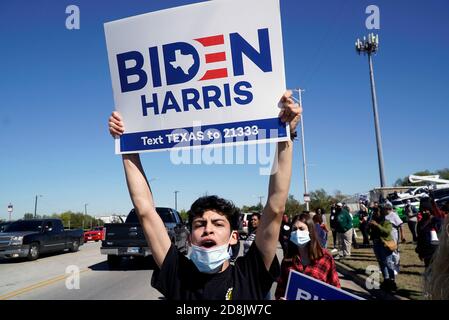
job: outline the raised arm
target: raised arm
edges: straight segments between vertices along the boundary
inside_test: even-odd
[[[285,205],[288,198],[292,168],[292,160],[293,142],[288,141],[277,143],[277,150],[270,178],[267,202],[263,210],[255,241],[258,249],[261,253],[267,270],[269,269],[275,255],[280,229],[282,217],[285,210]],[[287,91],[281,99],[283,106],[279,116],[283,122],[290,122],[290,131],[294,132],[302,110],[291,98],[291,91]]]
[[[138,154],[128,154],[122,156],[124,169],[129,193],[141,225],[149,247],[152,252],[153,258],[160,268],[170,247],[171,243],[164,224],[162,220],[156,211],[150,186],[147,180]],[[117,112],[113,112],[109,120],[109,127],[110,133],[114,136],[120,135],[124,132],[123,123],[120,116]]]

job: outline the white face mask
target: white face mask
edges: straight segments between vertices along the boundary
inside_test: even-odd
[[[229,239],[228,243],[221,246],[215,247],[210,249],[197,246],[192,244],[192,250],[190,256],[190,258],[200,272],[213,274],[219,272],[224,262],[230,259],[232,250],[229,244],[232,234],[230,239]]]
[[[311,241],[309,231],[305,230],[296,230],[292,232],[291,231],[290,240],[291,241],[299,247],[302,247],[306,245],[306,244]]]

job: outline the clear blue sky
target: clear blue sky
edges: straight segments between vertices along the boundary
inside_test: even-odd
[[[367,58],[355,55],[354,39],[367,33],[365,8],[372,3],[380,7],[380,50],[374,61],[387,181],[390,186],[398,178],[423,169],[434,170],[449,167],[449,102],[449,4],[446,0],[414,1],[281,0],[281,8],[287,88],[301,86],[307,90],[303,96],[306,144],[309,167],[309,189],[323,188],[329,192],[339,190],[348,194],[366,191],[379,185],[379,180],[368,72]],[[83,211],[86,202],[90,214],[127,213],[131,207],[119,156],[114,155],[113,142],[107,132],[107,118],[114,107],[103,27],[104,22],[148,12],[196,2],[192,1],[146,1],[140,0],[118,1],[56,1],[40,0],[32,1],[2,0],[0,6],[0,218],[7,218],[7,204],[14,204],[14,218],[21,218],[25,212],[34,212],[34,196],[39,193],[38,214],[49,214],[68,210]],[[258,196],[267,194],[268,176],[259,176],[259,165],[195,165],[173,166],[168,152],[143,154],[142,158],[148,176],[157,178],[152,183],[157,206],[174,206],[174,190],[179,190],[178,207],[187,209],[196,198],[206,192],[232,199],[238,205],[258,203]],[[300,145],[295,142],[295,160],[291,191],[298,199],[303,192]],[[65,27],[65,8],[72,3],[78,5],[81,13],[81,29],[69,31]]]

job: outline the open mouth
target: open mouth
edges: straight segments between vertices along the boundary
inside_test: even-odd
[[[204,240],[201,244],[201,246],[206,248],[210,248],[216,245],[216,242],[214,240],[208,239],[209,240]]]

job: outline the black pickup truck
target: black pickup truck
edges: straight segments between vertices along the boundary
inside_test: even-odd
[[[102,242],[101,253],[107,255],[108,268],[113,269],[119,266],[122,257],[146,257],[152,254],[146,240],[134,209],[132,209],[127,217],[125,223],[105,224],[106,233],[105,238]],[[175,209],[158,207],[155,209],[162,219],[166,227],[169,236],[172,242],[179,250],[185,254],[188,252],[188,238],[189,232],[178,212]]]
[[[5,258],[14,258],[25,257],[29,260],[34,260],[38,259],[41,253],[45,253],[62,251],[68,249],[73,252],[78,251],[79,246],[83,244],[83,232],[81,229],[77,230],[65,230],[61,220],[57,219],[41,219],[39,220],[19,220],[12,223],[8,227],[6,232],[0,233],[0,257]]]

